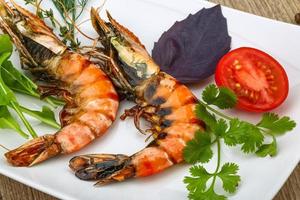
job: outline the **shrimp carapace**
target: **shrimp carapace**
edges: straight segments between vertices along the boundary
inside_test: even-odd
[[[18,5],[12,0],[12,7],[2,0],[0,0],[0,28],[10,36],[19,51],[22,65],[24,67],[40,78],[51,80],[48,85],[40,86],[41,96],[54,95],[58,95],[65,99],[66,104],[60,114],[61,125],[62,127],[59,131],[52,135],[46,135],[32,140],[14,150],[7,152],[5,155],[9,163],[15,166],[31,166],[48,159],[58,154],[75,152],[88,144],[105,133],[115,119],[118,106],[118,96],[111,81],[101,69],[82,55],[69,50],[54,34],[52,30],[46,26],[44,22],[36,16]]]
[[[133,108],[126,110],[121,119],[125,119],[128,115],[134,117],[135,124],[139,130],[143,133],[152,135],[154,139],[147,147],[136,153],[130,156],[122,155],[100,154],[85,155],[74,157],[70,162],[70,168],[74,170],[77,177],[84,180],[97,180],[99,185],[117,181],[122,181],[129,178],[149,176],[160,172],[174,165],[183,161],[183,150],[187,142],[194,138],[194,135],[197,130],[203,130],[203,125],[202,121],[198,120],[195,114],[195,108],[197,103],[197,99],[188,88],[169,75],[160,71],[159,66],[155,63],[137,37],[126,28],[119,24],[108,14],[109,22],[104,22],[94,8],[91,12],[92,24],[99,34],[101,43],[112,58],[111,70],[117,73],[109,73],[115,81],[120,81],[116,85],[120,86],[133,96],[136,104]],[[151,129],[143,130],[139,122],[140,118],[143,118],[151,124]]]

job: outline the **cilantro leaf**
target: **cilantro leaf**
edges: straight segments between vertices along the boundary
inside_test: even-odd
[[[213,128],[217,122],[216,117],[212,114],[208,112],[204,105],[200,104],[197,104],[196,107],[195,111],[197,118],[203,121],[204,121],[204,122],[208,127],[209,128]]]
[[[197,192],[199,193],[194,192],[189,194],[189,196],[188,196],[190,200],[227,200],[227,196],[226,198],[225,196],[216,194],[212,186],[210,189],[205,192]]]
[[[185,161],[189,163],[195,163],[199,162],[204,163],[208,162],[212,157],[213,155],[213,153],[211,149],[211,138],[210,133],[197,131],[195,134],[195,138],[187,143],[186,148],[185,146],[184,151],[183,153]]]
[[[285,116],[281,118],[276,114],[274,113],[265,113],[262,118],[262,119],[257,125],[257,126],[265,128],[271,130],[273,134],[283,134],[288,131],[291,131],[296,125],[296,123],[292,120],[289,117]]]
[[[217,97],[219,92],[217,86],[215,84],[211,84],[207,86],[202,93],[202,99],[208,104],[212,104],[215,100]]]
[[[230,193],[234,193],[235,192],[240,181],[241,180],[239,175],[237,175],[237,174],[239,167],[234,163],[225,163],[222,167],[220,172],[218,173],[218,177],[222,180],[223,184],[223,189],[228,192]]]
[[[221,109],[233,108],[236,104],[237,102],[237,98],[235,94],[230,89],[223,87],[218,88],[216,85],[212,84],[208,86],[207,86],[203,92],[202,95],[202,99],[209,105],[214,105],[220,108]]]
[[[240,121],[240,120],[236,118],[231,120],[230,121],[230,126],[228,131],[223,136],[225,144],[229,145],[230,146],[234,146],[238,144],[242,144],[241,150],[245,153],[255,152],[256,148],[260,147],[264,139],[264,137],[260,130],[256,127],[256,126],[244,121]]]
[[[262,145],[264,138],[264,137],[260,130],[255,126],[251,124],[246,122],[242,122],[244,127],[246,127],[246,131],[244,133],[243,137],[239,138],[242,140],[240,141],[242,145],[241,149],[244,153],[248,153],[253,152],[259,147]]]
[[[184,178],[184,183],[187,184],[187,188],[190,192],[199,193],[197,192],[202,192],[206,190],[206,185],[207,181],[214,175],[209,174],[204,167],[199,165],[200,166],[195,166],[191,167],[189,171],[190,171],[191,177],[188,176]]]
[[[225,120],[223,119],[219,119],[217,122],[216,126],[213,128],[216,135],[219,136],[223,136],[226,132],[228,128],[228,126]]]
[[[245,130],[243,126],[241,126],[241,123],[239,119],[235,118],[231,120],[230,119],[229,126],[230,124],[229,129],[223,136],[224,142],[229,146],[234,146],[240,143],[241,138],[243,133]]]
[[[269,144],[265,144],[261,146],[260,147],[256,152],[256,155],[260,157],[265,157],[269,155],[272,157],[276,155],[277,153],[277,147],[275,139],[273,142]]]

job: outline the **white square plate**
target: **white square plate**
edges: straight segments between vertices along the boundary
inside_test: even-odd
[[[275,158],[258,158],[254,156],[244,155],[235,149],[222,147],[222,162],[235,162],[239,164],[242,181],[236,194],[229,198],[236,200],[240,199],[247,200],[257,199],[264,200],[272,199],[283,184],[299,161],[300,155],[300,103],[299,99],[300,87],[300,27],[259,17],[223,7],[223,12],[228,21],[229,32],[233,39],[232,48],[243,46],[252,46],[263,50],[274,56],[285,68],[288,74],[290,82],[290,92],[287,100],[276,112],[282,115],[287,115],[296,120],[298,126],[293,131],[278,139],[279,153]],[[102,187],[93,187],[93,183],[78,180],[68,168],[68,160],[75,155],[100,152],[105,153],[117,153],[132,154],[145,146],[144,138],[135,128],[131,119],[124,121],[117,120],[112,127],[103,138],[99,139],[86,148],[75,154],[61,156],[31,168],[15,168],[8,165],[3,156],[4,150],[0,149],[0,173],[47,193],[62,199],[74,200],[79,199],[119,199],[142,200],[164,199],[181,200],[187,198],[187,192],[182,181],[184,176],[188,174],[189,165],[181,164],[155,176],[146,178],[138,179]],[[163,31],[167,30],[176,20],[180,20],[204,7],[210,7],[214,4],[203,1],[195,0],[125,0],[108,0],[105,6],[118,21],[126,26],[136,34],[146,46],[149,51],[153,48],[153,41],[157,41]],[[0,130],[0,143],[10,148],[14,148],[25,142],[20,136],[8,130]],[[41,102],[32,100],[27,97],[19,96],[20,101],[26,106],[34,108],[40,107]],[[234,111],[230,113],[248,120],[255,121],[259,120],[259,115]],[[40,134],[53,133],[53,129],[40,125],[33,120],[34,127]],[[91,27],[90,23],[85,23],[82,27],[84,32],[96,36]],[[132,104],[123,102],[119,111],[119,115]],[[195,94],[199,96],[203,84],[193,88]],[[212,169],[215,165],[215,158],[206,166]],[[18,57],[14,54],[13,62],[19,67]],[[53,7],[49,1],[44,1],[44,7]],[[85,12],[81,20],[89,18],[89,13]],[[94,6],[99,6],[100,1],[91,1]],[[23,4],[23,0],[18,0],[17,3]],[[82,39],[82,43],[87,43],[86,39]],[[93,5],[89,4],[87,8]]]

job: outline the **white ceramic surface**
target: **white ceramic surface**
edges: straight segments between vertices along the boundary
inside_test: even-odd
[[[131,119],[124,121],[117,120],[104,137],[99,139],[86,148],[74,154],[57,157],[32,168],[15,168],[8,165],[2,155],[5,151],[0,148],[0,173],[61,199],[75,200],[100,199],[111,199],[150,200],[154,199],[169,200],[181,200],[187,198],[187,192],[182,181],[184,176],[188,174],[188,164],[181,164],[155,176],[102,187],[93,187],[93,183],[77,180],[68,168],[68,160],[75,155],[100,152],[132,154],[145,146],[144,141],[145,137],[136,130]],[[251,46],[262,49],[275,57],[285,68],[288,74],[290,82],[290,92],[287,100],[276,112],[283,115],[289,115],[300,125],[300,103],[299,99],[300,85],[300,27],[259,17],[224,7],[223,12],[227,18],[230,34],[233,39],[232,48],[243,46]],[[283,184],[299,161],[300,155],[300,126],[297,126],[293,131],[278,139],[279,153],[275,158],[259,158],[241,153],[236,149],[222,147],[222,162],[235,162],[239,164],[242,181],[237,193],[229,198],[233,200],[250,200],[254,199],[269,200],[274,196]],[[153,42],[157,40],[163,31],[168,29],[175,21],[185,18],[189,13],[194,13],[203,7],[210,7],[214,4],[203,1],[195,0],[108,0],[105,6],[118,21],[126,26],[136,34],[146,46],[149,51],[153,48]],[[0,143],[10,148],[14,148],[25,142],[21,137],[9,130],[0,130]],[[37,108],[41,106],[39,102],[23,96],[18,96],[21,102],[28,107]],[[252,121],[258,120],[260,115],[232,111],[231,113]],[[55,130],[39,124],[35,121],[31,121],[40,134],[51,133]],[[81,27],[88,34],[96,36],[88,22]],[[202,86],[209,81],[205,81],[192,88],[195,93],[199,97]],[[132,104],[123,101],[119,111],[119,115]],[[215,157],[206,167],[213,169],[215,165]],[[100,2],[93,0],[89,6],[99,6]],[[19,66],[18,56],[14,54],[13,62]],[[83,20],[89,17],[88,11],[80,18]],[[50,1],[45,1],[43,6],[51,7]],[[82,43],[90,43],[83,38]],[[22,4],[23,0],[19,0],[15,2]]]

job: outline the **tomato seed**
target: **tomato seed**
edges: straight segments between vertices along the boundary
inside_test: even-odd
[[[239,64],[239,61],[238,60],[234,60],[233,65],[235,65]]]
[[[269,75],[268,77],[267,75],[267,80],[274,80],[274,76],[273,75]]]
[[[276,86],[272,86],[271,88],[273,91],[277,91],[278,88]]]
[[[239,64],[235,66],[236,71],[237,70],[239,70],[243,67]]]
[[[272,71],[269,69],[268,69],[264,72],[268,75],[269,73],[270,75]]]

